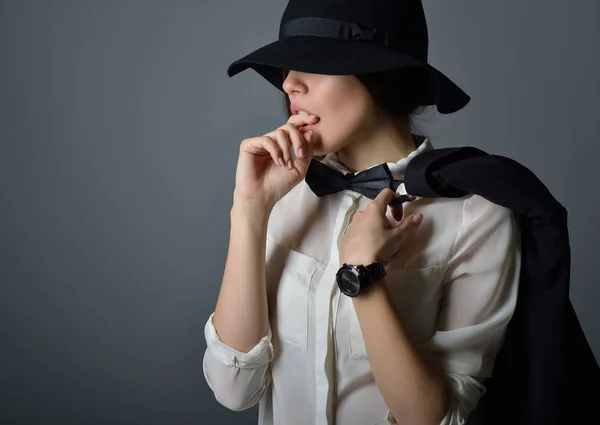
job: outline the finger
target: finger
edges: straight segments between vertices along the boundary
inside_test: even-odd
[[[413,222],[417,225],[420,225],[422,222],[424,217],[423,216],[421,213],[414,213],[411,218]]]
[[[390,206],[390,207],[393,218],[398,222],[402,221],[404,211],[403,206],[402,204],[398,204],[400,205]]]
[[[313,139],[314,135],[312,131],[310,131],[301,136],[305,139],[305,149],[303,153],[303,157],[297,157],[294,166],[301,174],[303,176],[305,176],[312,160],[313,150]]]
[[[277,166],[281,166],[282,162],[281,157],[282,159],[283,154],[279,145],[273,138],[266,136],[260,138],[263,147],[271,156],[274,162]]]
[[[298,128],[302,127],[309,124],[316,124],[321,118],[315,115],[301,114],[296,114],[289,117],[287,122],[292,124]]]
[[[284,164],[288,169],[292,169],[292,155],[291,151],[292,147],[291,141],[289,139],[289,135],[284,129],[280,128],[274,131],[274,135],[281,150],[283,155],[283,160]]]
[[[302,158],[305,154],[305,143],[306,139],[299,131],[297,127],[290,123],[286,123],[282,128],[288,132],[291,141],[297,158]]]
[[[395,198],[388,204],[390,207],[399,205],[407,201],[408,200],[406,196],[404,195],[399,195],[399,196]]]
[[[400,234],[404,232],[418,227],[422,222],[424,216],[420,213],[415,213],[408,216],[401,222],[399,226],[394,229],[395,234]]]
[[[270,155],[275,163],[275,164],[279,165],[279,158],[282,154],[280,149],[277,143],[271,138],[267,136],[260,136],[244,140],[240,146],[240,150],[248,152],[255,155],[265,155],[265,153]]]
[[[387,211],[387,207],[390,202],[398,196],[391,188],[386,188],[381,191],[371,203],[376,205],[380,210],[385,213]]]

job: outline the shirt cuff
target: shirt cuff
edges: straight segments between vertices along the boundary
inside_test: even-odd
[[[214,326],[213,319],[214,311],[207,320],[204,331],[207,347],[217,359],[227,366],[242,368],[255,368],[266,365],[272,360],[274,355],[271,341],[272,333],[269,325],[267,333],[249,352],[245,353],[237,350],[227,345],[221,341]]]

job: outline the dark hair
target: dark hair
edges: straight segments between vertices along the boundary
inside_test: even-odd
[[[416,135],[415,141],[417,148],[425,137],[415,123],[413,117],[426,112],[428,108],[427,100],[429,96],[428,87],[429,69],[420,67],[408,67],[387,71],[354,75],[365,86],[372,97],[377,108],[377,114],[385,113],[393,118],[402,119],[408,118],[412,134]],[[287,117],[291,116],[289,96],[284,93],[285,106]],[[288,71],[283,69],[284,80],[287,75]]]

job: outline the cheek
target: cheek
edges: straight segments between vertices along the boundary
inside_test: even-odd
[[[367,125],[370,117],[370,97],[368,92],[360,82],[353,77],[346,77],[335,76],[324,78],[318,88],[319,98],[317,103],[321,106],[319,110],[322,119],[319,128],[320,141],[314,147],[326,153],[338,150],[351,142],[352,137]]]
[[[323,134],[332,144],[339,145],[348,143],[350,138],[364,128],[368,121],[369,117],[369,108],[366,100],[353,97],[333,104],[331,108],[328,108],[327,120],[323,124]]]

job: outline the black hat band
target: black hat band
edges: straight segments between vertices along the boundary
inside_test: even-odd
[[[289,21],[280,26],[279,37],[280,40],[287,37],[304,35],[331,38],[342,40],[355,41],[366,41],[404,53],[419,59],[426,60],[427,52],[427,42],[420,40],[408,40],[398,37],[394,39],[393,35],[390,31],[380,30],[377,28],[372,29],[364,28],[355,23],[318,17],[304,17]]]

